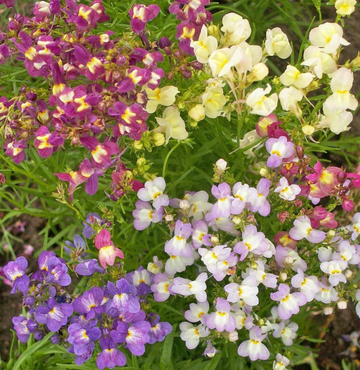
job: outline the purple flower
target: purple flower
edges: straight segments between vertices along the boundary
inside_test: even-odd
[[[255,200],[257,196],[257,192],[255,188],[249,187],[248,183],[243,185],[240,181],[233,186],[233,187],[232,191],[234,196],[234,200],[232,202],[231,209],[231,213],[234,214],[240,214],[244,209],[246,207],[248,208]]]
[[[93,259],[91,260],[86,260],[76,265],[75,269],[76,273],[82,276],[92,276],[95,272],[104,273],[105,270],[101,267],[100,266],[97,259]]]
[[[164,212],[162,206],[157,210],[152,208],[148,202],[142,201],[140,200],[135,203],[136,208],[132,214],[135,219],[134,222],[134,226],[136,230],[143,230],[150,226],[151,223],[157,223],[162,220]]]
[[[16,332],[18,338],[22,343],[26,343],[29,338],[31,333],[32,333],[36,330],[37,324],[32,320],[27,320],[25,317],[21,316],[16,316],[12,318],[12,321],[14,325],[14,329]]]
[[[266,148],[270,155],[267,161],[267,167],[274,168],[278,167],[283,163],[283,159],[287,159],[291,157],[294,153],[294,144],[290,141],[284,136],[282,136],[277,139],[273,138],[268,139],[266,143]]]
[[[236,320],[234,314],[230,312],[231,308],[230,303],[225,300],[221,298],[217,298],[216,309],[217,311],[210,314],[205,318],[205,322],[206,326],[210,329],[216,329],[219,333],[224,331],[230,332],[234,331],[236,327]]]
[[[101,370],[107,368],[111,369],[117,366],[121,367],[126,365],[126,357],[123,352],[119,351],[116,347],[116,344],[110,337],[106,338],[102,337],[100,340],[100,344],[102,351],[98,356],[96,360],[97,367]]]
[[[18,257],[15,261],[11,261],[5,266],[3,270],[6,277],[12,282],[13,282],[13,286],[11,292],[13,294],[18,290],[23,293],[27,292],[30,281],[29,277],[25,273],[28,264],[27,260],[23,257]]]
[[[94,342],[90,342],[86,349],[86,351],[81,355],[76,355],[75,358],[75,364],[77,365],[81,365],[92,357],[92,354],[95,347],[95,343]],[[75,353],[74,350],[74,346],[71,346],[68,351],[70,353]]]
[[[213,205],[211,209],[210,214],[207,215],[206,219],[208,220],[215,219],[221,217],[228,218],[231,213],[231,204],[234,198],[231,195],[231,189],[228,184],[224,182],[217,186],[213,185],[211,191],[213,195],[218,201]]]
[[[44,305],[37,308],[37,311],[35,311],[35,318],[39,323],[46,324],[47,328],[52,332],[56,332],[63,326],[67,324],[68,318],[73,312],[73,308],[70,304],[66,303],[62,303],[58,304],[54,298],[50,298]]]
[[[265,235],[261,232],[258,232],[256,226],[250,224],[250,225],[245,226],[244,232],[242,233],[242,237],[243,241],[237,243],[234,248],[234,252],[241,254],[240,261],[243,261],[249,253],[256,254],[254,255],[260,256],[268,250],[268,245],[265,239]]]
[[[95,166],[86,158],[80,165],[79,167],[79,171],[82,176],[86,178],[85,192],[90,195],[95,195],[98,189],[98,178],[104,174],[103,170],[98,168]]]
[[[65,241],[64,249],[67,254],[71,257],[73,252],[76,256],[80,256],[85,249],[86,251],[86,246],[85,242],[81,236],[77,235],[75,235],[73,241],[73,243],[69,241]]]
[[[123,311],[127,311],[131,313],[136,313],[140,311],[140,304],[139,299],[136,295],[137,291],[135,287],[129,283],[126,279],[122,278],[116,282],[116,288],[113,283],[109,282],[107,286],[109,292],[112,296],[112,298],[105,309],[108,310],[114,308],[121,312]]]
[[[324,240],[326,236],[325,232],[312,229],[310,218],[304,215],[297,218],[294,222],[294,227],[290,229],[289,234],[292,239],[296,240],[300,240],[304,238],[312,243],[319,243]]]
[[[75,323],[70,325],[68,329],[69,336],[68,338],[68,342],[73,345],[74,353],[77,355],[82,355],[86,353],[90,342],[93,342],[99,339],[101,335],[101,330],[97,327],[93,327],[97,324],[97,320],[93,320],[93,321],[81,323]]]
[[[262,335],[261,330],[258,326],[254,326],[249,332],[250,340],[245,341],[241,343],[238,349],[238,354],[243,357],[249,356],[251,361],[256,361],[257,359],[266,360],[269,358],[270,354],[268,348],[261,342],[267,337],[267,333]]]
[[[185,224],[179,220],[177,220],[175,226],[174,237],[165,243],[165,252],[170,255],[180,256],[187,257],[191,257],[193,254],[193,248],[190,243],[187,243],[187,239],[190,237],[192,230],[191,224],[187,223]]]
[[[128,348],[133,355],[139,356],[143,355],[145,351],[145,345],[150,339],[148,333],[151,329],[151,325],[146,321],[140,321],[136,322],[130,326],[123,322],[119,322],[117,326],[116,330],[111,331],[110,335],[113,340],[117,343],[126,343]]]
[[[257,195],[253,200],[250,205],[250,210],[253,212],[259,212],[259,214],[265,217],[269,214],[271,209],[270,204],[267,200],[266,198],[268,195],[270,190],[271,182],[271,181],[265,178],[262,178],[259,182],[256,189],[257,193]]]
[[[71,276],[67,273],[68,269],[65,262],[64,264],[59,258],[55,257],[50,257],[47,264],[47,274],[46,281],[56,283],[62,286],[66,286],[70,285],[71,281]]]
[[[151,285],[151,290],[152,290],[154,294],[154,298],[157,302],[161,302],[166,300],[169,298],[170,294],[169,290],[169,286],[171,282],[169,278],[166,274],[160,273],[159,273],[155,275],[154,279],[154,283],[155,284]]]
[[[165,339],[166,335],[170,334],[172,331],[172,326],[167,322],[159,322],[161,318],[157,315],[156,315],[150,319],[151,330],[148,333],[148,334],[150,338],[148,342],[150,344],[152,344],[156,342],[161,342]]]
[[[270,298],[275,301],[279,301],[278,312],[279,317],[284,320],[289,319],[293,315],[299,313],[299,308],[307,303],[307,298],[305,294],[298,292],[290,293],[290,289],[288,285],[284,284],[280,284],[277,292],[270,294]]]
[[[75,299],[72,303],[73,309],[77,312],[81,314],[86,314],[86,319],[93,319],[97,315],[101,314],[103,312],[103,308],[101,305],[104,295],[104,293],[102,289],[98,287],[94,287],[87,291],[81,296]]]
[[[252,306],[256,306],[260,303],[257,295],[259,291],[256,285],[256,281],[255,277],[250,276],[243,280],[241,285],[234,283],[227,284],[224,289],[228,294],[227,300],[232,303],[236,303],[240,300],[244,301],[246,305]]]
[[[133,32],[139,35],[144,31],[147,22],[153,20],[157,16],[160,11],[159,6],[154,4],[147,6],[140,4],[136,4],[130,9],[129,14],[131,18],[131,22],[130,22]]]

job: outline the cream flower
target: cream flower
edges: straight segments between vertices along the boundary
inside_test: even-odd
[[[342,132],[347,131],[351,128],[347,126],[349,126],[353,119],[353,114],[347,111],[336,110],[330,110],[324,106],[323,109],[325,116],[323,116],[318,126],[320,128],[328,128],[334,133],[338,135]]]
[[[204,64],[208,62],[209,56],[217,49],[218,45],[217,39],[216,38],[212,36],[208,36],[207,26],[203,25],[201,31],[199,38],[197,41],[191,41],[190,46],[194,48],[194,52],[196,57],[199,62]]]
[[[242,44],[235,46],[240,50],[239,54],[239,58],[235,66],[235,67],[239,74],[246,73],[252,70],[254,66],[260,62],[262,58],[262,50],[260,46],[256,45],[250,45],[245,42],[240,43]]]
[[[162,118],[156,117],[156,120],[160,127],[154,130],[154,132],[164,132],[166,137],[166,144],[171,137],[178,140],[185,140],[188,136],[188,132],[186,131],[185,124],[184,120],[181,118],[180,113],[177,106],[172,106],[165,109],[164,113]]]
[[[223,89],[220,87],[209,87],[211,88],[207,88],[205,92],[202,96],[202,101],[205,108],[205,113],[207,117],[211,118],[215,118],[219,116],[222,112],[222,110],[226,102],[226,99],[223,93]]]
[[[203,105],[202,104],[198,104],[196,105],[190,109],[188,113],[191,118],[195,121],[198,122],[204,119],[205,117],[205,109]]]
[[[266,96],[271,90],[269,83],[266,89],[258,88],[251,92],[249,96],[247,97],[246,102],[247,105],[252,108],[251,114],[257,114],[262,116],[266,116],[273,112],[277,105],[278,101],[278,97],[276,93],[274,93],[268,97]]]
[[[241,49],[238,48],[234,46],[230,48],[219,49],[213,52],[209,58],[209,65],[212,71],[213,77],[219,77],[232,78],[232,74],[231,69],[233,67],[237,64],[241,57]]]
[[[296,87],[297,88],[306,88],[312,81],[314,77],[314,75],[310,73],[302,73],[295,67],[291,65],[288,65],[284,73],[280,76],[280,80],[282,84],[286,86],[290,86],[292,85]]]
[[[222,20],[223,26],[220,30],[225,33],[225,34],[221,41],[224,46],[228,46],[237,45],[246,40],[251,34],[251,28],[248,20],[244,19],[239,15],[235,13],[229,13],[224,16]]]
[[[291,55],[292,51],[288,38],[284,32],[278,27],[267,30],[266,35],[265,48],[267,52],[270,56],[276,55],[282,59],[286,59]]]
[[[158,105],[169,106],[175,103],[175,97],[179,92],[178,88],[174,86],[166,86],[162,88],[157,88],[153,90],[146,88],[145,89],[148,99],[149,99],[146,106],[146,110],[148,113],[152,113],[156,111]]]
[[[282,89],[279,95],[280,102],[283,110],[292,112],[296,115],[301,115],[301,110],[299,106],[298,107],[298,102],[302,100],[303,96],[303,93],[297,89],[292,86],[291,87]]]
[[[333,74],[330,85],[333,94],[327,98],[323,105],[329,110],[344,110],[349,109],[354,110],[358,107],[358,102],[354,96],[350,93],[353,83],[353,72],[346,68],[341,68]]]
[[[309,36],[310,41],[314,46],[322,48],[324,52],[329,54],[335,52],[341,44],[342,45],[346,46],[350,44],[343,37],[343,29],[339,24],[335,23],[331,23],[327,22],[315,28],[310,31]]]
[[[304,52],[304,62],[301,64],[307,66],[312,67],[315,74],[319,79],[322,78],[323,73],[328,74],[334,73],[337,69],[337,65],[334,59],[329,55],[324,52],[319,48],[315,46],[309,46]]]
[[[355,11],[356,1],[357,0],[337,0],[335,3],[336,13],[342,16],[346,16],[351,14]]]

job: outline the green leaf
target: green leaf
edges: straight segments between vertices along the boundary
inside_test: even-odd
[[[160,361],[160,365],[162,369],[167,370],[173,369],[173,366],[171,361],[174,336],[172,335],[168,335],[165,340],[164,343],[163,349]],[[173,331],[175,331],[175,325],[174,324]]]
[[[50,339],[54,334],[55,333],[49,333],[39,342],[38,342],[23,352],[22,354],[16,362],[12,370],[19,370],[24,361],[31,358],[32,355],[41,348],[45,346]]]
[[[222,354],[216,354],[209,363],[205,366],[204,370],[215,370],[219,362],[222,357]]]

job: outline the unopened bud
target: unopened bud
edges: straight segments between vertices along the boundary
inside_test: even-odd
[[[228,340],[231,342],[236,342],[238,339],[238,332],[236,331],[232,331],[234,332],[230,332],[228,335]]]
[[[329,315],[333,313],[334,310],[333,307],[325,307],[323,310],[323,312],[325,315]]]
[[[287,274],[285,272],[281,272],[283,273],[280,273],[279,277],[280,281],[285,282],[287,279]]]
[[[309,125],[304,125],[302,128],[303,133],[306,135],[312,135],[314,133],[315,129],[313,126]]]
[[[196,105],[190,109],[188,113],[189,115],[193,120],[198,122],[199,121],[203,120],[205,117],[205,109],[203,105],[202,104],[198,104]]]
[[[284,264],[291,266],[294,262],[294,259],[290,256],[286,256],[284,259]]]
[[[153,133],[152,136],[152,140],[155,146],[160,146],[164,144],[165,142],[165,138],[163,133]]]
[[[235,216],[232,218],[232,222],[236,225],[240,225],[241,221],[242,221],[241,217],[237,216]]]
[[[268,75],[269,71],[268,67],[263,63],[258,63],[254,65],[252,70],[248,76],[247,78],[248,82],[260,81],[262,80]]]
[[[328,237],[333,238],[335,235],[335,230],[329,230],[327,233],[327,235]]]
[[[212,36],[218,39],[219,40],[221,35],[220,32],[219,27],[216,25],[210,24],[212,25],[208,26],[208,35],[211,36]]]
[[[341,300],[337,302],[337,305],[339,309],[346,309],[347,307],[347,302],[343,300]]]
[[[344,274],[347,279],[350,279],[352,277],[353,273],[351,270],[347,269]]]
[[[261,168],[259,172],[259,174],[263,177],[267,177],[268,175],[268,170],[265,168]]]
[[[213,245],[217,245],[219,244],[219,240],[217,236],[212,236],[210,240]]]
[[[143,149],[143,144],[139,141],[134,141],[133,146],[135,149],[139,150]]]
[[[172,216],[174,215],[168,214],[166,215],[165,216],[165,220],[166,222],[170,222],[173,221],[174,217]]]
[[[188,200],[184,199],[180,201],[179,204],[180,209],[185,210],[186,210],[190,209],[190,205],[191,206]]]

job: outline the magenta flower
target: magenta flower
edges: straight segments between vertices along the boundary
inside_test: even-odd
[[[105,229],[103,229],[96,235],[95,240],[95,246],[99,251],[99,258],[100,264],[105,270],[107,267],[107,265],[113,266],[115,261],[115,257],[124,258],[124,255],[121,249],[115,247],[114,243],[111,240],[111,235],[109,231]]]
[[[145,344],[149,342],[150,338],[148,333],[151,329],[150,323],[146,321],[139,321],[134,323],[130,326],[124,322],[119,322],[117,325],[116,330],[112,330],[110,333],[111,338],[117,343],[126,343],[128,348],[130,352],[136,356],[140,356],[144,354],[145,350]]]
[[[98,178],[104,174],[104,171],[100,169],[95,166],[86,158],[80,165],[79,168],[80,175],[86,178],[85,192],[90,195],[95,195],[98,189]]]
[[[19,257],[14,261],[9,262],[4,268],[3,271],[5,275],[13,284],[11,292],[13,294],[18,290],[25,294],[27,292],[30,281],[29,277],[25,274],[28,264],[27,260],[23,257]]]
[[[310,182],[316,183],[322,193],[327,194],[339,183],[337,176],[341,171],[339,167],[330,166],[324,169],[318,160],[314,167],[314,173],[306,176],[306,179],[312,181]]]
[[[206,326],[210,329],[215,329],[219,332],[223,332],[224,330],[228,332],[233,332],[236,327],[236,320],[234,314],[230,312],[231,308],[230,303],[225,300],[221,298],[217,298],[216,307],[217,312],[212,312],[205,318],[205,322]]]
[[[190,237],[192,230],[191,224],[189,223],[185,224],[179,220],[177,220],[175,226],[174,237],[165,243],[165,252],[170,255],[180,256],[187,257],[191,257],[194,250],[190,243],[187,243],[187,239]]]
[[[56,332],[63,326],[67,324],[68,318],[73,312],[73,308],[70,304],[66,303],[58,303],[54,298],[50,298],[47,302],[45,302],[43,306],[38,307],[34,314],[37,321],[42,324],[46,324],[47,328],[52,332]]]
[[[16,141],[8,142],[5,146],[5,154],[12,157],[14,163],[18,164],[22,162],[25,158],[25,153],[24,149],[28,147],[27,146],[24,141],[20,140],[21,141]]]
[[[132,28],[133,32],[139,35],[145,30],[146,23],[152,20],[157,16],[160,11],[159,6],[154,4],[147,6],[140,4],[136,4],[130,9],[129,14],[131,20],[130,24]]]
[[[86,137],[80,139],[82,145],[91,151],[93,161],[98,164],[104,166],[109,166],[111,163],[111,156],[119,153],[119,148],[117,144],[113,142],[109,141],[104,141],[103,143],[99,143],[97,139],[93,137]]]
[[[267,334],[262,334],[261,330],[258,326],[254,326],[249,332],[250,340],[245,341],[241,343],[238,349],[238,354],[243,357],[249,356],[251,361],[255,361],[259,359],[262,360],[267,360],[270,355],[269,351],[265,345],[261,342],[267,337]]]
[[[288,285],[284,284],[280,284],[277,292],[269,294],[272,300],[280,302],[278,308],[278,314],[280,318],[284,320],[289,319],[293,315],[299,313],[299,308],[307,303],[307,298],[305,294],[298,292],[290,293],[290,289]]]
[[[270,155],[267,161],[267,166],[271,168],[275,168],[280,166],[284,160],[288,159],[293,156],[294,152],[294,144],[285,137],[286,136],[282,136],[278,139],[272,138],[268,139],[265,145],[267,150]]]
[[[304,215],[297,218],[294,222],[294,226],[289,232],[290,237],[295,240],[300,240],[304,238],[312,243],[319,243],[324,240],[326,236],[325,232],[313,229],[309,217]]]

